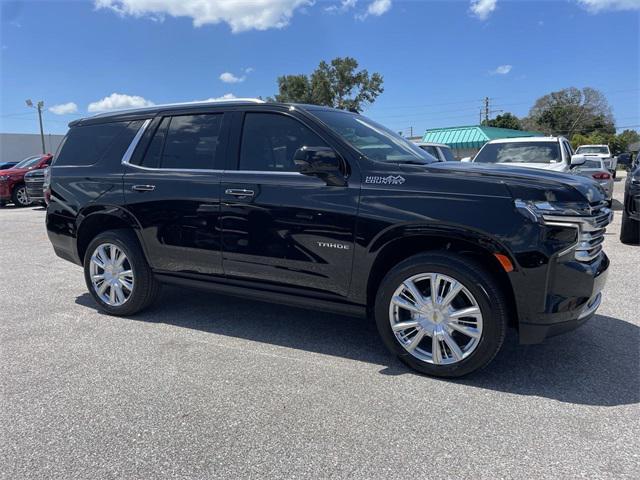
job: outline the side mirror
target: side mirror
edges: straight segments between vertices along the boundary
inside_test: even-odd
[[[571,164],[570,162],[571,167],[579,166],[584,164],[585,162],[585,157],[582,155],[575,155],[571,157]]]
[[[315,176],[325,181],[327,185],[336,186],[346,186],[346,181],[343,170],[343,162],[335,151],[328,147],[322,147],[304,146],[296,151],[294,155],[294,163],[299,172],[305,175],[311,176]]]
[[[465,157],[460,160],[462,162],[471,162],[471,157]]]

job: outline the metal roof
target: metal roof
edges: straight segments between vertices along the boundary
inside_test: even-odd
[[[426,131],[422,141],[427,142],[442,143],[457,149],[479,149],[489,140],[504,138],[540,136],[540,132],[524,131],[475,125],[473,126],[467,126],[444,128],[431,129]]]

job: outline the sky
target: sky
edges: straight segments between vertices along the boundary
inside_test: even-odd
[[[536,1],[500,0],[421,1],[381,0],[185,0],[0,1],[0,133],[38,133],[37,112],[25,104],[25,100],[44,101],[44,133],[65,133],[68,122],[106,110],[214,98],[272,96],[277,92],[277,77],[284,74],[310,73],[321,61],[344,55],[356,58],[361,67],[384,76],[384,92],[363,113],[395,130],[420,135],[428,128],[478,124],[483,97],[489,97],[494,116],[505,110],[524,117],[537,97],[569,86],[598,88],[608,97],[618,127],[640,130],[640,0],[558,0]]]

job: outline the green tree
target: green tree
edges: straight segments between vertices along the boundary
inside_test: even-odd
[[[525,127],[529,129],[538,130],[551,135],[563,135],[569,138],[578,133],[585,135],[590,135],[594,133],[615,135],[615,128],[610,106],[604,95],[598,90],[588,87],[581,89],[572,87],[551,93],[537,99],[530,111],[528,118],[524,120]]]
[[[374,102],[383,91],[383,77],[378,73],[369,74],[366,69],[358,70],[358,63],[355,59],[348,57],[334,59],[329,63],[322,61],[309,77],[303,74],[297,75],[286,75],[278,78],[279,93],[275,95],[275,100],[279,102],[309,103],[360,112],[366,105]]]
[[[489,121],[483,121],[482,125],[493,127],[501,128],[505,128],[517,130],[523,130],[522,124],[519,118],[511,113],[507,111],[505,114],[499,115],[494,119],[490,119]]]

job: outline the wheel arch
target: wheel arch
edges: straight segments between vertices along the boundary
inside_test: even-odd
[[[133,231],[141,247],[146,254],[143,243],[140,237],[140,226],[136,219],[129,213],[125,210],[117,206],[89,206],[79,214],[76,221],[76,246],[78,258],[82,264],[86,250],[92,239],[101,233],[109,230],[120,229],[128,229]]]
[[[472,258],[483,266],[496,280],[505,292],[510,313],[510,325],[518,327],[518,314],[513,286],[510,275],[518,272],[507,273],[494,254],[505,255],[516,269],[517,268],[512,254],[498,242],[485,235],[474,232],[442,229],[434,230],[425,229],[403,232],[397,232],[385,242],[379,242],[375,247],[375,258],[369,272],[366,288],[367,305],[373,305],[378,287],[387,273],[396,265],[406,259],[415,255],[431,251],[447,251]]]

